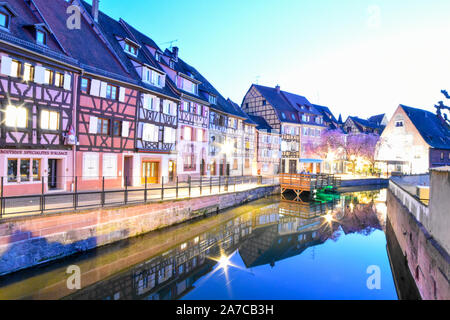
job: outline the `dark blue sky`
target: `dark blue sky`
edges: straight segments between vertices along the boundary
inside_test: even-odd
[[[147,0],[100,0],[100,9],[114,18],[122,18],[149,36],[163,48],[169,46],[168,41],[179,40],[175,43],[180,49],[180,56],[199,70],[225,97],[229,97],[240,104],[244,95],[252,83],[274,86],[280,84],[282,89],[304,95],[313,103],[327,104],[335,114],[368,116],[376,113],[387,112],[389,117],[400,103],[431,110],[433,105],[444,97],[439,94],[442,88],[450,89],[450,45],[450,1],[417,1],[409,0],[387,1],[346,1],[318,0],[314,1],[282,0],[273,1],[261,0],[167,0],[163,1]]]

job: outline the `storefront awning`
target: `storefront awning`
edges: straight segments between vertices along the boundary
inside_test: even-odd
[[[324,160],[318,159],[299,159],[301,163],[322,163],[323,161]]]

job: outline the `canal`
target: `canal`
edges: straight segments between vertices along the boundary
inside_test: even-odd
[[[314,202],[299,204],[283,202],[278,198],[267,198],[193,222],[187,223],[104,247],[42,267],[36,268],[0,278],[0,299],[194,299],[276,299],[418,299],[395,238],[389,230],[386,208],[386,189],[343,193],[338,195],[322,195]],[[70,289],[73,279],[80,270],[80,289]]]

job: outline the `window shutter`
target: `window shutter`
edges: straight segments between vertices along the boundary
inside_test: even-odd
[[[119,101],[121,102],[125,102],[125,93],[126,91],[124,87],[120,87],[119,92]]]
[[[10,76],[11,74],[11,70],[12,60],[10,57],[4,56],[3,56],[1,60],[1,72],[2,74]]]
[[[34,82],[38,84],[43,84],[45,81],[45,68],[41,66],[36,66],[35,69],[35,73]]]
[[[105,98],[106,98],[106,94],[107,84],[106,82],[101,82],[100,91],[100,97]]]
[[[179,126],[181,127],[178,127],[180,131],[180,140],[183,140],[184,138],[183,134],[184,136],[184,126]]]
[[[71,88],[71,75],[67,73],[65,73],[64,78],[64,89],[66,90],[70,90]]]
[[[100,90],[100,81],[92,78],[91,85],[90,95],[95,96],[99,96]]]
[[[156,97],[154,97],[154,102],[153,109],[154,111],[158,111],[159,113],[160,109],[160,99]]]
[[[148,109],[149,95],[147,94],[143,94],[143,99],[142,104],[143,102],[143,107],[144,109]]]
[[[89,133],[92,134],[96,134],[98,129],[98,118],[94,116],[90,116]]]
[[[129,135],[129,131],[130,123],[127,121],[123,121],[122,124],[122,136],[124,137],[128,137]]]

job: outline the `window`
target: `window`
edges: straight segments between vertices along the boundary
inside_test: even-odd
[[[121,121],[115,120],[113,123],[113,135],[115,136],[119,136],[121,135],[122,123]]]
[[[59,112],[46,110],[42,110],[41,113],[40,117],[41,129],[46,130],[51,130],[55,131],[59,130]]]
[[[43,45],[47,44],[46,43],[46,33],[40,30],[36,30],[36,43]]]
[[[20,62],[16,60],[12,60],[11,67],[11,77],[19,78],[21,71],[21,64]]]
[[[262,103],[263,106],[267,105],[266,104],[266,100],[263,100]]]
[[[18,160],[16,159],[8,159],[8,182],[17,182],[18,180],[17,174],[18,164]]]
[[[143,81],[148,82],[150,82],[151,78],[151,70],[147,69],[149,68],[144,68],[143,71]]]
[[[125,43],[124,50],[129,53],[136,56],[137,54],[137,47],[128,43]]]
[[[41,161],[40,159],[34,159],[32,163],[32,177],[33,181],[40,181],[41,177],[40,172],[41,165],[40,167]]]
[[[292,120],[296,121],[294,120],[296,120],[295,114],[291,114]]]
[[[104,177],[109,178],[116,178],[117,176],[117,155],[113,154],[103,154],[103,170],[102,172]]]
[[[35,70],[34,66],[31,65],[27,63],[24,64],[24,69],[23,80],[28,82],[29,81],[34,81],[34,76]]]
[[[198,90],[197,87],[198,89],[198,85],[194,83],[192,85],[192,91],[190,91],[194,94],[197,94]]]
[[[440,159],[443,160],[444,160],[444,152],[441,152]]]
[[[86,78],[82,77],[84,78],[81,78],[81,92],[85,94],[89,94],[90,93],[91,83],[91,79]]]
[[[63,87],[64,85],[64,75],[62,73],[56,72],[55,73],[55,86],[59,87]]]
[[[286,119],[286,116],[284,112],[281,113],[283,119]]]
[[[404,124],[403,120],[400,120],[395,122],[395,127],[403,127],[404,125]]]
[[[118,87],[109,84],[107,85],[106,94],[106,98],[108,99],[117,100],[117,97]]]
[[[26,182],[30,181],[30,159],[21,159],[20,162],[20,178],[21,182]]]
[[[204,138],[204,134],[202,133],[204,133],[202,129],[197,129],[197,137],[196,137],[198,142],[202,142]]]
[[[98,118],[98,122],[97,133],[101,134],[108,135],[109,133],[110,120],[106,119]]]
[[[172,60],[170,60],[169,64],[170,68],[174,69],[174,61]]]
[[[182,106],[182,111],[189,112],[189,103],[185,101],[183,101]]]
[[[238,161],[239,160],[235,159],[233,161],[233,170],[237,170],[238,168]]]
[[[17,107],[12,105],[8,105],[6,109],[5,116],[5,122],[6,126],[10,127],[21,128],[26,128],[27,126],[27,112],[28,110],[24,107]]]
[[[210,95],[207,97],[210,99],[208,99],[210,103],[215,104],[217,103],[217,97]]]
[[[191,141],[192,137],[192,129],[193,128],[185,126],[187,127],[184,127],[184,140]]]
[[[9,16],[7,14],[0,12],[0,27],[7,28],[9,27]]]
[[[44,83],[49,85],[53,84],[54,72],[52,70],[46,69],[44,75]]]

